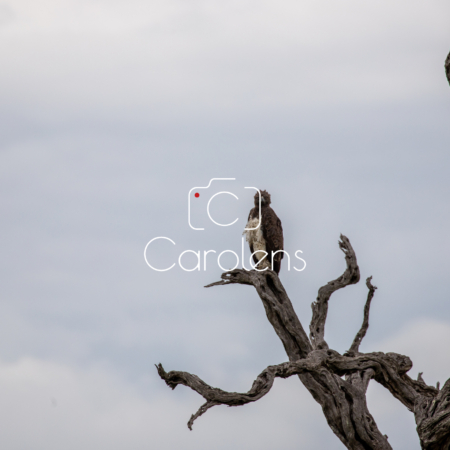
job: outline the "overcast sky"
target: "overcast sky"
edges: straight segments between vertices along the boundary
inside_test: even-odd
[[[288,360],[254,289],[244,286],[202,288],[221,277],[216,255],[225,250],[235,250],[241,262],[242,231],[252,202],[251,186],[269,190],[273,207],[283,224],[286,248],[296,268],[294,253],[300,249],[307,268],[298,273],[283,260],[280,277],[305,328],[309,325],[311,306],[319,287],[342,274],[346,264],[337,244],[340,232],[348,236],[356,252],[363,281],[332,296],[325,336],[331,348],[343,352],[348,349],[361,323],[368,275],[378,287],[372,306],[370,327],[361,351],[393,351],[411,356],[413,378],[420,371],[428,385],[450,378],[450,302],[448,287],[450,243],[449,173],[450,167],[450,90],[442,68],[450,47],[450,6],[447,0],[240,1],[184,0],[15,0],[0,2],[0,215],[1,219],[0,364],[0,441],[6,450],[273,449],[337,450],[345,448],[328,427],[319,406],[297,379],[277,380],[271,392],[259,402],[237,408],[215,407],[197,420],[191,433],[185,424],[204,400],[183,385],[172,392],[157,375],[154,364],[162,362],[166,370],[191,371],[213,386],[244,393],[264,367]],[[420,450],[413,415],[374,381],[368,392],[369,408],[395,450]],[[193,187],[206,186],[213,177],[236,179],[215,183],[192,204],[192,219],[204,232],[188,227],[188,193]],[[201,271],[185,272],[176,260],[184,250],[202,251]],[[239,197],[218,196],[211,205],[212,216],[224,222],[240,219],[231,227],[216,227],[204,214],[209,197],[220,190],[229,190]],[[160,235],[174,240],[153,243],[147,259],[162,268],[177,263],[171,271],[157,272],[146,266],[143,254],[147,242]],[[183,255],[185,268],[196,266],[193,253]],[[220,261],[227,268],[236,264],[231,252]],[[203,251],[211,252],[204,271]]]

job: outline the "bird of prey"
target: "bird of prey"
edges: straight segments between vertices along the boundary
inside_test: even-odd
[[[253,259],[258,270],[263,270],[267,268],[274,270],[277,274],[280,272],[281,260],[284,255],[283,248],[283,231],[281,222],[274,211],[271,207],[271,196],[266,190],[261,190],[261,215],[259,210],[259,194],[255,193],[254,202],[255,206],[250,211],[247,224],[244,233],[249,244],[251,253],[258,252],[253,255]],[[258,222],[261,216],[261,223]],[[267,257],[263,252],[267,252]]]

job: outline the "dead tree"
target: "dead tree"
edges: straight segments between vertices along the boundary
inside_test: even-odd
[[[371,283],[372,276],[365,281],[369,291],[364,310],[363,323],[348,351],[343,355],[329,348],[324,338],[329,299],[334,291],[359,282],[360,276],[356,256],[348,238],[342,235],[338,245],[345,254],[347,267],[343,275],[319,289],[316,301],[312,303],[312,316],[308,338],[276,273],[270,270],[262,272],[237,269],[222,274],[222,280],[205,287],[233,284],[241,284],[254,286],[263,304],[269,321],[282,342],[290,362],[267,367],[256,379],[248,393],[227,392],[210,386],[197,376],[186,372],[176,371],[166,372],[160,363],[156,366],[160,377],[173,389],[179,384],[187,386],[199,393],[206,401],[187,423],[191,431],[193,422],[210,408],[217,405],[239,406],[256,401],[269,392],[276,377],[285,378],[296,375],[320,405],[330,428],[349,450],[385,450],[392,449],[387,437],[381,433],[367,407],[366,394],[369,383],[372,378],[392,393],[415,417],[419,439],[423,450],[450,450],[450,378],[442,388],[427,386],[419,372],[417,381],[412,379],[406,374],[413,366],[409,357],[395,353],[361,353],[358,348],[368,329],[370,305],[376,289]],[[450,52],[445,61],[446,76],[450,84]]]
[[[256,379],[248,393],[227,392],[210,386],[197,376],[186,372],[176,371],[166,372],[160,363],[156,366],[160,377],[173,389],[179,384],[187,386],[199,393],[206,401],[190,419],[187,426],[191,429],[195,420],[210,408],[217,405],[239,406],[256,401],[269,392],[276,377],[286,378],[296,374],[316,401],[320,404],[329,426],[347,448],[353,450],[386,450],[392,448],[387,438],[378,428],[367,407],[366,392],[371,379],[377,381],[414,414],[422,450],[450,450],[450,378],[442,388],[427,386],[420,373],[416,381],[406,375],[412,366],[410,358],[401,354],[380,352],[362,353],[358,350],[368,328],[370,305],[376,289],[371,283],[371,277],[367,278],[368,296],[365,304],[363,322],[348,351],[342,355],[330,348],[324,338],[329,300],[333,292],[359,281],[360,277],[356,256],[348,238],[342,235],[338,245],[344,253],[347,267],[342,275],[319,289],[317,299],[312,305],[312,315],[309,338],[295,312],[288,296],[276,273],[270,270],[261,272],[236,269],[222,274],[222,280],[206,286],[241,284],[254,286],[264,306],[268,319],[284,346],[290,362],[267,367]]]

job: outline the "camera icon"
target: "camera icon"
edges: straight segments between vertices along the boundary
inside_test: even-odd
[[[200,192],[197,191],[205,190],[210,188],[213,181],[235,181],[235,178],[212,178],[209,182],[207,186],[202,186],[194,187],[189,191],[188,196],[188,223],[192,230],[204,230],[205,228],[196,227],[192,225],[191,218],[191,199],[198,199],[200,196]],[[230,226],[236,223],[239,219],[238,217],[233,221],[229,223],[224,224],[214,220],[211,214],[210,210],[210,206],[213,199],[220,195],[226,194],[231,196],[238,200],[239,200],[238,196],[232,192],[226,191],[221,191],[215,193],[210,197],[206,207],[206,212],[210,220],[216,225],[224,227]],[[253,230],[258,229],[261,223],[261,195],[259,189],[252,187],[244,187],[244,189],[253,189],[258,192],[259,198],[259,218],[258,225],[254,228],[245,228],[245,230]]]

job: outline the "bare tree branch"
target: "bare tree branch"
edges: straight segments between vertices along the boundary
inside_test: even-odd
[[[197,418],[205,413],[208,409],[212,407],[221,404],[213,401],[207,401],[206,403],[202,405],[196,413],[192,415],[187,425],[190,431],[191,430],[192,432],[192,427],[194,422]]]
[[[447,79],[450,85],[450,52],[446,59],[445,64],[445,68]]]
[[[343,356],[332,350],[317,350],[311,352],[306,359],[269,366],[256,378],[250,390],[246,393],[227,392],[210,386],[197,376],[187,372],[175,371],[166,372],[161,364],[156,365],[160,377],[173,389],[180,384],[187,386],[199,393],[207,402],[191,418],[188,425],[191,429],[193,421],[211,407],[217,405],[240,406],[260,399],[269,392],[276,377],[287,378],[293,375],[299,375],[308,372],[323,376],[328,371],[341,375],[358,371],[370,371],[384,376],[387,381],[398,374],[387,371],[385,367],[384,354],[369,354],[352,358]],[[345,389],[351,389],[349,385]]]
[[[418,395],[414,381],[402,375],[412,367],[409,358],[396,354],[372,353],[351,357],[343,356],[332,350],[317,350],[309,352],[308,358],[267,367],[255,380],[250,390],[246,393],[227,392],[210,386],[197,376],[186,372],[174,371],[166,373],[161,364],[156,366],[160,376],[172,390],[180,383],[194,390],[204,397],[206,401],[195,415],[192,415],[188,423],[190,430],[195,419],[212,407],[218,405],[238,406],[257,401],[269,392],[276,377],[285,378],[295,375],[313,374],[332,391],[333,395],[341,400],[337,409],[344,417],[353,417],[357,433],[360,439],[365,436],[364,440],[373,441],[376,437],[379,441],[381,435],[367,409],[365,397],[368,381],[372,376],[379,380],[400,398],[412,411]],[[344,428],[342,438],[346,444],[353,442],[348,448],[358,448],[354,441],[355,433],[351,426],[346,428],[346,422],[337,419]],[[354,377],[354,382],[359,377],[360,383],[350,383],[341,379],[341,375],[349,375]],[[391,448],[382,438],[380,447],[360,447],[363,448]],[[428,398],[433,399],[435,392],[434,388],[429,387]],[[366,425],[370,428],[370,433],[366,430]]]
[[[269,392],[276,377],[285,378],[308,371],[312,371],[317,370],[323,363],[327,356],[326,354],[311,353],[309,357],[295,362],[289,362],[267,367],[256,379],[253,383],[252,388],[246,393],[227,392],[220,389],[212,387],[207,384],[197,376],[187,372],[175,371],[166,372],[161,364],[156,365],[160,377],[165,381],[167,385],[173,389],[179,384],[189,387],[205,398],[206,402],[195,415],[192,415],[188,423],[188,427],[192,430],[192,425],[195,419],[204,413],[207,409],[220,404],[231,406],[238,406],[257,401]]]
[[[348,238],[341,234],[339,244],[340,249],[344,252],[347,265],[347,268],[343,274],[335,280],[331,281],[326,285],[319,289],[318,296],[315,302],[311,305],[313,313],[310,325],[310,339],[314,349],[325,349],[329,348],[324,339],[325,326],[328,309],[328,302],[331,296],[334,292],[351,284],[356,284],[360,278],[359,268],[357,264],[356,256]]]
[[[370,307],[371,301],[374,295],[374,293],[377,287],[372,285],[371,282],[372,276],[366,279],[366,284],[369,290],[368,297],[365,305],[364,312],[364,316],[363,323],[360,329],[355,337],[353,342],[349,350],[349,353],[358,353],[360,344],[366,333],[369,326],[369,317]]]

